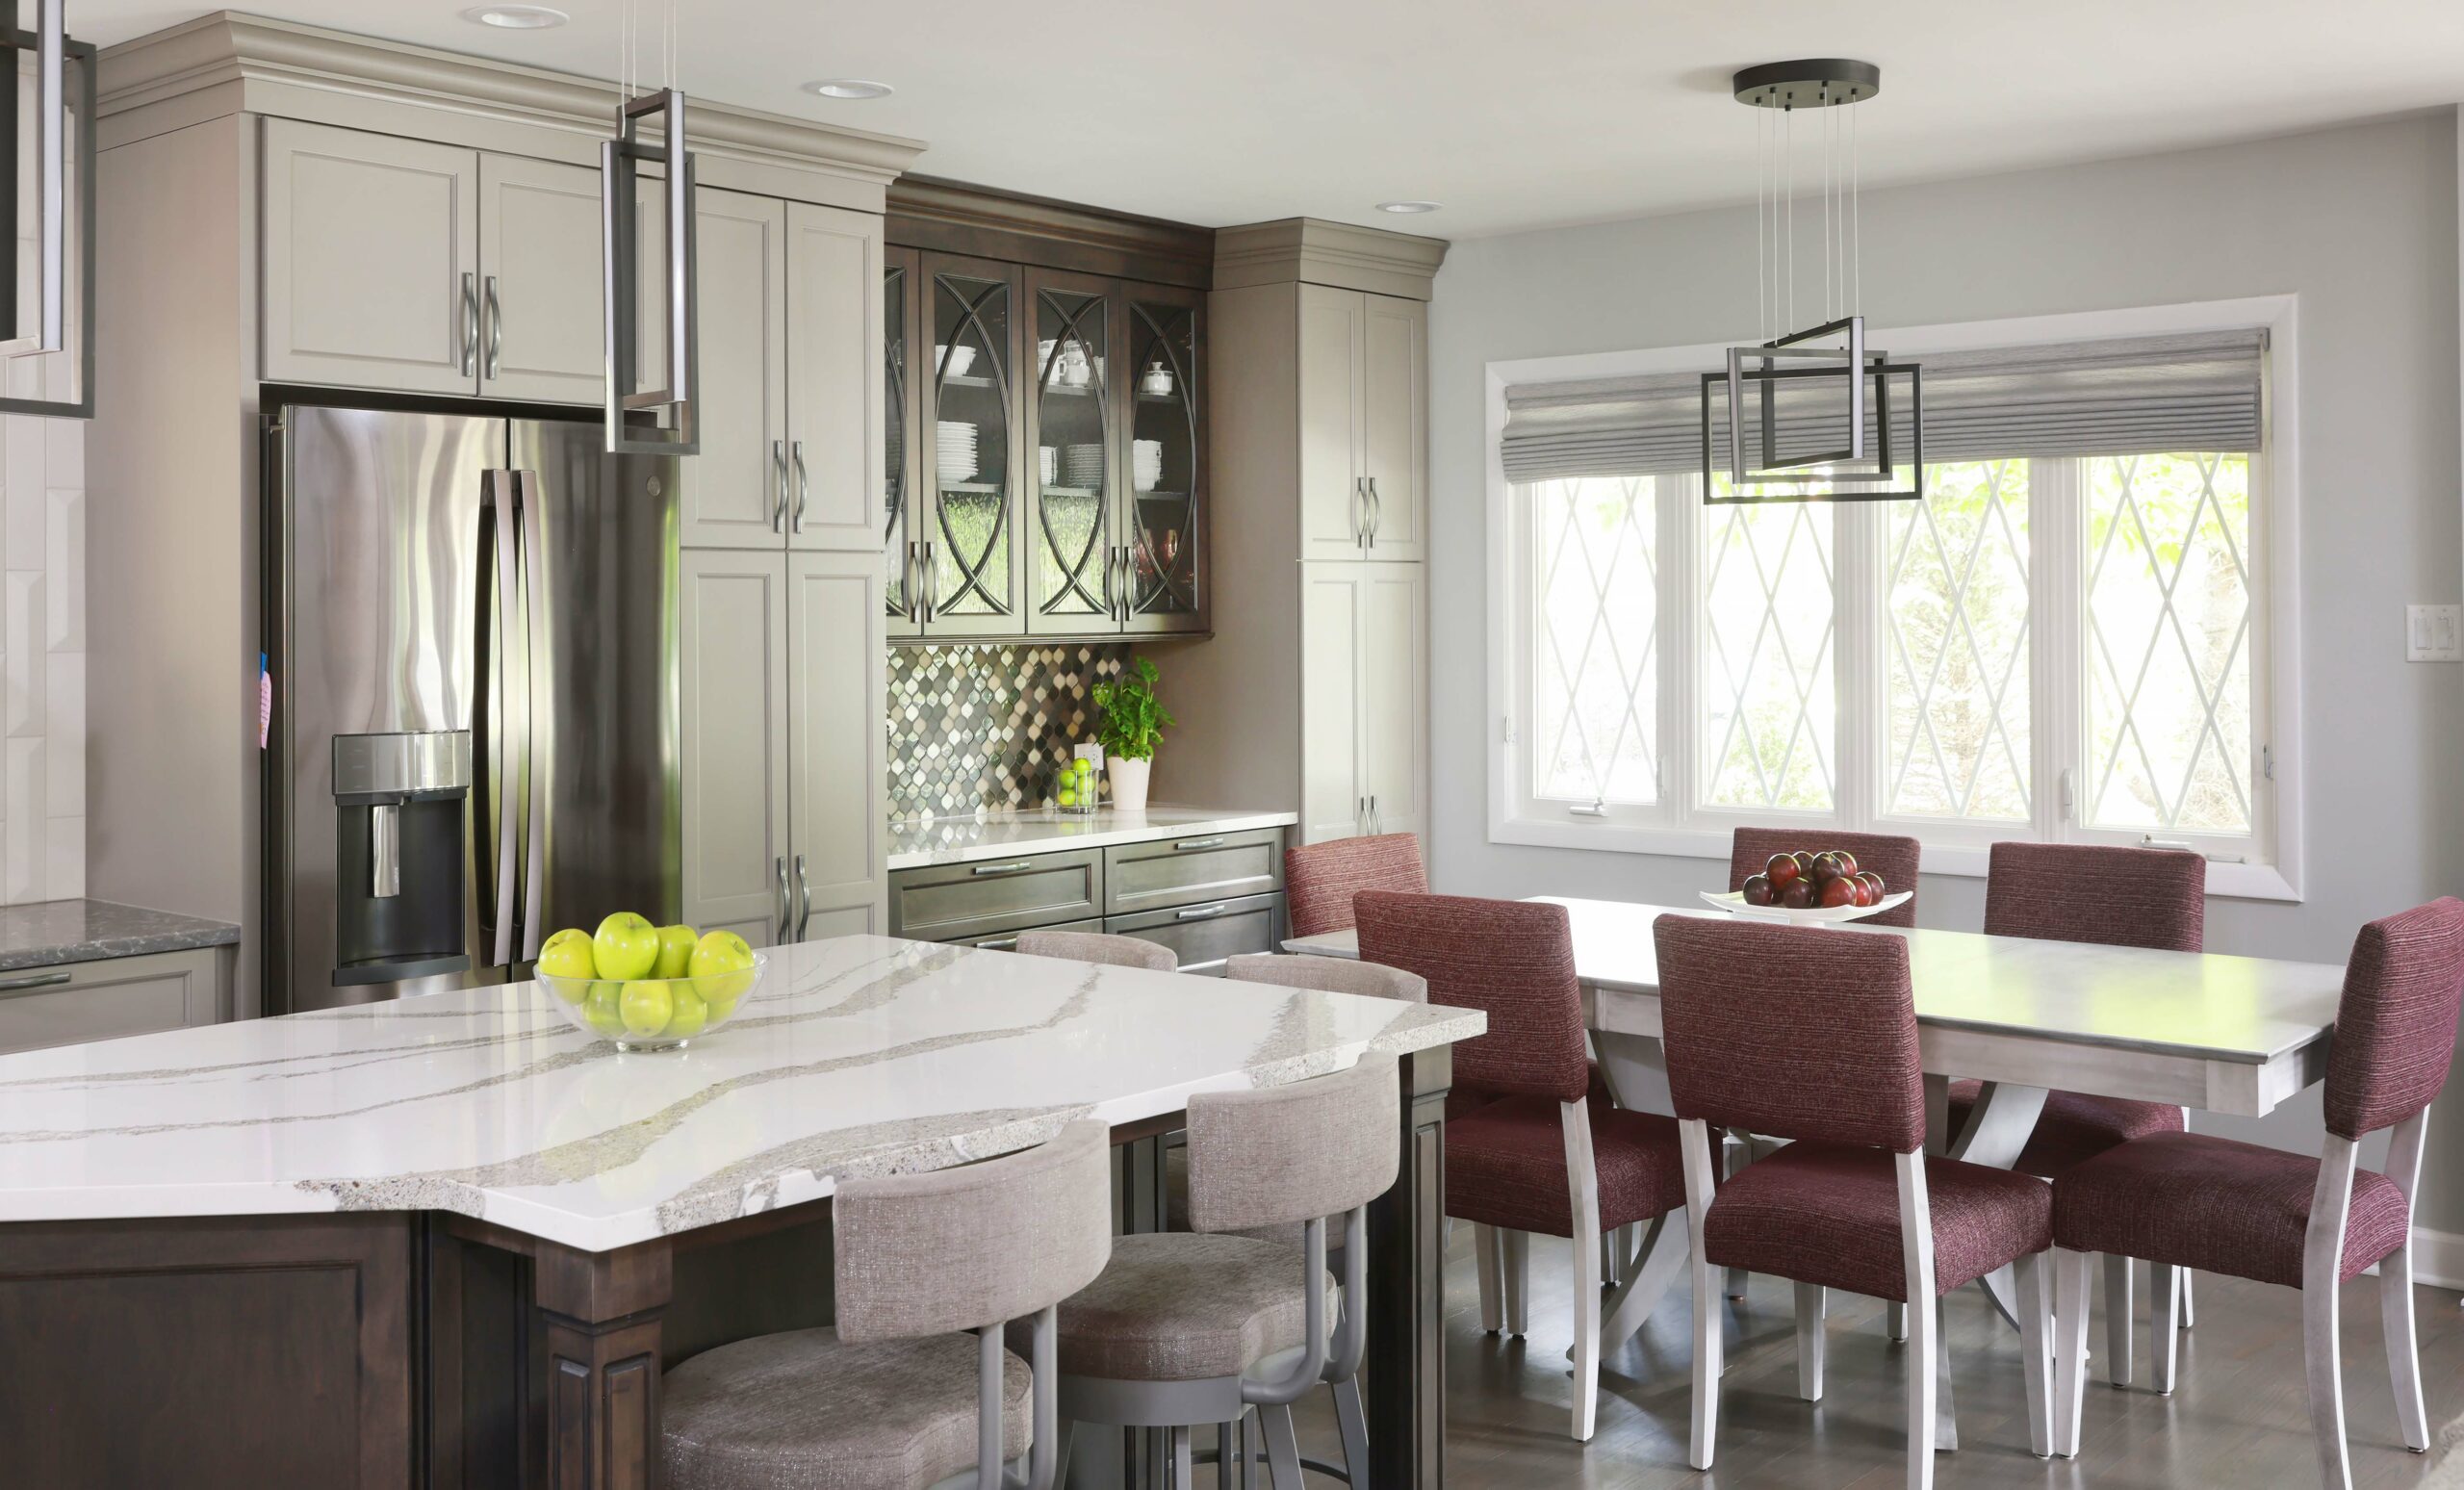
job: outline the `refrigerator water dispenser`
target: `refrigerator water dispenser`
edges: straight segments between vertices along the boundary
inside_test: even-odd
[[[470,734],[453,732],[335,735],[332,742],[336,837],[336,959],[332,981],[339,987],[392,982],[467,970],[471,960],[464,943],[464,879],[471,770]]]

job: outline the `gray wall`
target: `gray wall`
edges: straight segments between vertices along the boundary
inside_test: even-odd
[[[1877,325],[1916,325],[2290,293],[2298,295],[2302,449],[2299,547],[2308,898],[2302,905],[2212,901],[2207,942],[2214,950],[2341,962],[2360,922],[2464,886],[2464,668],[2403,661],[2402,604],[2457,600],[2459,535],[2457,126],[2447,114],[2233,146],[1872,193],[1863,204],[1865,310]],[[1473,596],[1485,591],[1483,365],[1495,360],[1729,341],[1752,327],[1755,220],[1751,207],[1456,243],[1438,279],[1431,310],[1432,593]],[[1682,902],[1722,876],[1718,861],[1490,844],[1486,825],[1485,606],[1432,606],[1432,656],[1467,662],[1431,670],[1432,864],[1441,889],[1482,894],[1566,893]],[[2464,1080],[2434,1119],[2421,1222],[2464,1234]],[[1925,924],[1974,929],[1981,921],[1982,881],[1933,875],[1920,887]],[[2257,1125],[2213,1125],[2316,1151],[2317,1092]]]

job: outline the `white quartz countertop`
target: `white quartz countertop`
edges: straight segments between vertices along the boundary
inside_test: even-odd
[[[449,1210],[586,1250],[603,1250],[833,1194],[840,1177],[942,1167],[1039,1143],[1074,1117],[1124,1123],[1179,1111],[1193,1092],[1276,1084],[1345,1067],[1372,1047],[1406,1052],[1471,1039],[1485,1027],[1477,1012],[856,936],[783,949],[733,1022],[682,1052],[624,1054],[573,1029],[528,983],[0,1056],[0,1221],[363,1210]]]
[[[1106,808],[1091,815],[1064,814],[1049,810],[1023,814],[895,821],[890,824],[887,866],[893,870],[981,861],[1020,854],[1154,841],[1170,837],[1294,826],[1298,820],[1296,812],[1245,810],[1205,807],[1158,804],[1133,813]]]

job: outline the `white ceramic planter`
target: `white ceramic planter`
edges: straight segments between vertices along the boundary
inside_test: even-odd
[[[1105,768],[1111,784],[1111,805],[1116,811],[1142,811],[1146,807],[1151,760],[1108,756]]]

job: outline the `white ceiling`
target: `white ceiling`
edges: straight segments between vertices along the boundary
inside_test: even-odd
[[[1303,214],[1458,238],[1751,199],[1755,116],[1728,99],[1728,75],[1738,66],[1784,58],[1848,54],[1881,64],[1885,88],[1859,123],[1867,184],[1974,173],[2195,145],[2453,103],[2464,96],[2464,3],[2453,0],[913,0],[862,6],[811,0],[673,0],[683,8],[681,81],[689,93],[929,141],[923,172],[1211,225]],[[459,18],[467,0],[276,0],[266,9],[282,17],[604,77],[617,71],[622,0],[555,0],[573,24],[526,34],[483,28]],[[204,8],[159,0],[68,0],[71,34],[106,44],[190,18]],[[876,77],[899,90],[883,101],[834,103],[797,90],[823,76]],[[1415,218],[1373,212],[1379,199],[1437,198],[1446,210]],[[652,31],[663,0],[634,0]]]

